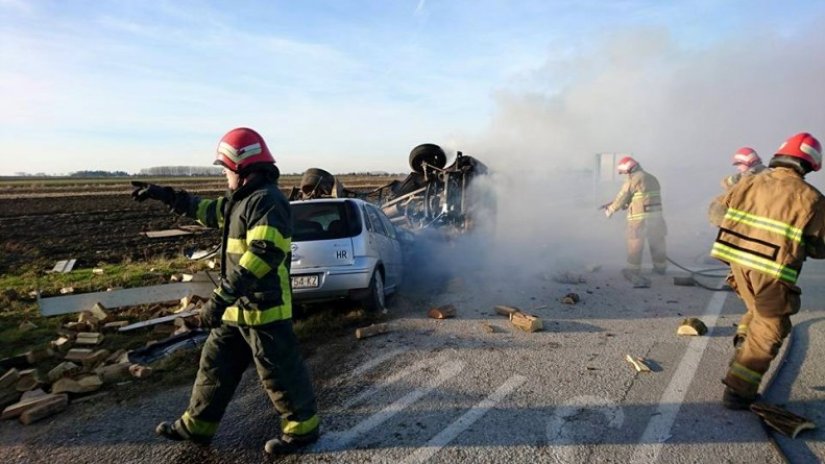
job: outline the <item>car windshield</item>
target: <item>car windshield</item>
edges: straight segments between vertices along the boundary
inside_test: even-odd
[[[355,236],[361,232],[360,222],[354,207],[350,201],[342,202],[295,202],[291,204],[293,219],[293,242],[337,239]]]

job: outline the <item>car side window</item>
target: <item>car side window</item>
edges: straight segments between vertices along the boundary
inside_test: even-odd
[[[366,207],[362,204],[361,207],[361,212],[364,218],[364,222],[366,226],[367,231],[371,232],[375,231],[375,229],[372,223]]]
[[[381,219],[380,215],[376,207],[372,205],[366,205],[367,214],[373,227],[375,232],[387,236],[388,234]]]
[[[389,237],[395,239],[396,237],[396,232],[395,227],[387,217],[387,216],[378,209],[378,214],[382,222]]]

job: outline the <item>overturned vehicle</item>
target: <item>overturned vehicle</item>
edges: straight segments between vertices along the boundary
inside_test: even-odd
[[[371,191],[361,192],[346,188],[329,172],[315,168],[309,169],[304,173],[299,187],[292,188],[290,201],[323,198],[359,198],[379,206],[392,223],[410,231],[432,228],[445,228],[451,232],[461,233],[473,230],[482,221],[491,222],[495,211],[495,200],[488,185],[483,185],[480,179],[489,173],[487,166],[476,158],[458,152],[452,164],[447,165],[447,155],[440,146],[428,143],[417,146],[410,152],[409,161],[412,172],[403,180],[396,180]]]

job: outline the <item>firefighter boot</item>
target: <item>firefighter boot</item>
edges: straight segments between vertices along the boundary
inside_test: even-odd
[[[318,426],[311,432],[303,435],[283,434],[279,437],[267,441],[265,445],[265,451],[269,454],[288,454],[293,453],[317,441],[320,435]]]
[[[155,430],[156,434],[167,439],[175,441],[190,441],[197,444],[204,445],[208,445],[211,441],[211,437],[204,437],[192,434],[187,431],[181,420],[178,420],[173,423],[166,422],[166,421],[159,423]]]
[[[740,394],[728,387],[726,387],[723,394],[722,401],[724,407],[731,410],[748,410],[751,404],[759,399],[759,395],[752,397],[747,397]]]

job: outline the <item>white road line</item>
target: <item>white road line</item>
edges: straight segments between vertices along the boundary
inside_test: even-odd
[[[631,462],[635,464],[656,462],[663,446],[665,441],[670,438],[670,432],[698,367],[709,340],[710,336],[694,337],[689,344],[687,350],[669,384],[661,398],[656,413],[649,422],[632,457]],[[714,327],[726,299],[728,292],[715,292],[708,304],[703,319],[707,326]]]
[[[338,433],[327,433],[321,436],[321,441],[313,448],[317,451],[329,451],[343,449],[363,435],[379,426],[456,375],[462,370],[465,364],[460,361],[450,361],[441,366],[437,376],[424,387],[417,388],[377,413],[374,414],[347,431]]]
[[[356,377],[365,373],[389,359],[409,350],[408,348],[400,348],[395,350],[387,352],[364,363],[351,371],[348,375],[348,377]]]
[[[440,450],[468,428],[485,414],[488,410],[492,408],[525,382],[527,378],[520,375],[515,375],[511,377],[494,392],[476,405],[443,430],[425,445],[417,450],[414,454],[404,461],[404,464],[422,463],[428,460]]]
[[[339,408],[345,410],[358,403],[374,395],[379,391],[407,376],[424,369],[429,366],[446,360],[446,355],[442,353],[434,358],[425,359],[395,373],[361,393],[343,403]]]

